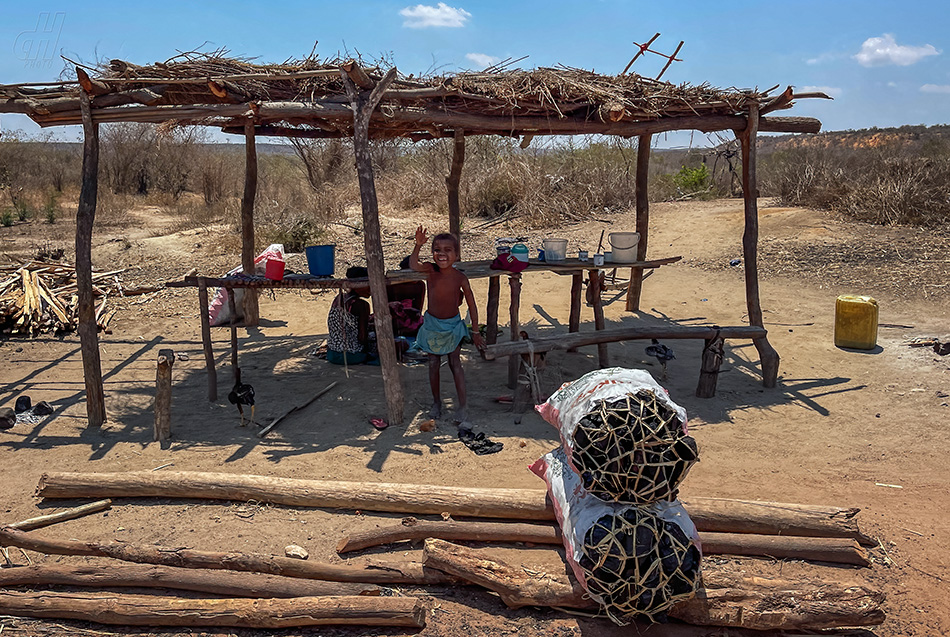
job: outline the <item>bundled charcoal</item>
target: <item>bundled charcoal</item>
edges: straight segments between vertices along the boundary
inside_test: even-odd
[[[592,372],[563,386],[538,410],[545,419],[559,429],[570,462],[582,478],[584,487],[597,497],[609,501],[645,504],[676,497],[676,489],[698,458],[698,449],[694,439],[686,433],[686,412],[673,402],[647,372],[613,368]]]
[[[607,615],[619,625],[640,617],[662,622],[665,618],[665,611],[676,602],[691,597],[699,586],[701,553],[695,528],[679,501],[663,501],[644,506],[604,502],[583,488],[582,480],[572,468],[563,449],[556,449],[534,464],[531,469],[545,480],[560,524],[568,561],[575,575],[595,601],[602,605]]]

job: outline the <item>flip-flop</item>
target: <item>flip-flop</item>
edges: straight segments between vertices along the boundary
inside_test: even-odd
[[[389,424],[384,420],[380,418],[371,418],[370,422],[376,430],[383,430],[388,428]]]

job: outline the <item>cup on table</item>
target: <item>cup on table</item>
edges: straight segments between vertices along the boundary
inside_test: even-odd
[[[603,266],[605,262],[605,258],[603,254],[597,254],[593,255],[593,262],[594,266]]]
[[[579,261],[584,262],[588,261],[588,252],[583,250],[579,251],[578,252],[578,257]]]

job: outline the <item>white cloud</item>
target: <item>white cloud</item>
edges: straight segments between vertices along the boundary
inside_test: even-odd
[[[908,66],[916,63],[925,57],[939,54],[938,50],[930,44],[919,46],[898,45],[892,34],[884,34],[883,36],[869,38],[863,43],[860,51],[852,57],[862,66],[869,67],[888,65]]]
[[[925,93],[942,94],[950,94],[950,85],[945,85],[925,84],[920,87],[920,91]]]
[[[465,57],[476,65],[481,68],[486,68],[498,64],[501,60],[500,58],[481,53],[468,53]]]
[[[839,98],[843,93],[843,89],[839,87],[821,86],[803,86],[800,92],[821,92],[833,98]]]
[[[832,53],[821,53],[816,57],[804,60],[807,65],[816,65],[824,63],[835,59],[836,55]]]
[[[399,13],[406,18],[402,26],[412,28],[443,27],[462,27],[472,15],[463,9],[450,7],[440,1],[436,7],[421,4],[404,8]]]

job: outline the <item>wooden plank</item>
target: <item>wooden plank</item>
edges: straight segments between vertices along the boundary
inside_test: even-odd
[[[83,147],[82,182],[77,213],[75,251],[76,255],[75,273],[78,297],[78,312],[79,324],[77,330],[80,338],[88,427],[99,428],[106,420],[106,416],[98,337],[98,325],[96,320],[93,293],[92,259],[91,255],[92,235],[97,203],[99,152],[98,124],[92,118],[89,95],[84,89],[80,93],[84,136]]]
[[[532,348],[537,352],[576,348],[595,344],[633,340],[655,339],[704,339],[713,338],[718,334],[725,338],[736,338],[753,339],[762,337],[765,332],[764,328],[753,326],[729,326],[725,327],[707,326],[636,326],[607,329],[593,332],[572,333],[540,337],[532,339]],[[490,360],[500,357],[528,353],[529,349],[525,342],[508,342],[487,346],[485,356]]]

